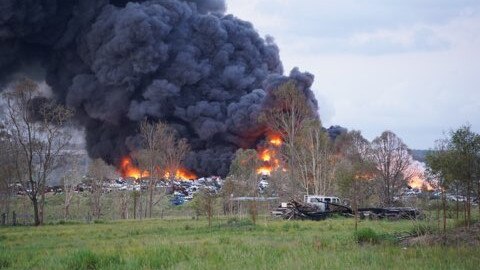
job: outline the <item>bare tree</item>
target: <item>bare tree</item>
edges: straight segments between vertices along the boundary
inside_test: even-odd
[[[167,132],[167,127],[164,123],[151,124],[146,121],[143,121],[140,126],[140,132],[142,139],[142,149],[135,153],[135,157],[142,171],[148,171],[148,191],[149,195],[146,206],[145,215],[146,217],[147,211],[150,218],[152,217],[153,199],[156,184],[163,175],[161,155],[162,149],[161,150],[162,143],[161,141],[165,136]]]
[[[296,171],[296,175],[299,175],[301,180],[300,182],[305,191],[306,194],[331,194],[334,190],[334,180],[335,164],[336,160],[333,154],[332,144],[326,133],[322,130],[320,121],[314,120],[306,123],[297,137],[295,145],[295,166],[292,170]]]
[[[345,197],[350,199],[355,216],[355,230],[357,230],[358,222],[358,211],[359,205],[363,204],[366,199],[369,195],[374,177],[375,170],[375,166],[372,160],[370,145],[368,141],[364,138],[359,131],[352,131],[343,135],[339,138],[340,150],[342,157],[338,165],[337,176],[337,183],[340,193]]]
[[[115,176],[114,173],[115,169],[108,165],[101,159],[96,159],[92,161],[89,167],[88,180],[91,187],[90,206],[92,215],[97,219],[101,218],[102,210],[101,199],[103,191],[103,185],[104,181]]]
[[[304,124],[308,121],[317,117],[314,111],[309,105],[305,96],[297,87],[294,81],[291,80],[279,86],[273,93],[273,99],[274,105],[268,109],[260,116],[260,120],[266,123],[268,127],[276,133],[281,134],[283,142],[282,152],[288,164],[288,168],[290,176],[290,196],[294,195],[297,181],[295,181],[296,176],[293,169],[296,165],[295,157],[299,156],[297,151],[296,142]]]
[[[166,176],[171,180],[172,185],[184,159],[188,153],[190,148],[186,140],[184,139],[177,140],[175,130],[163,122],[151,123],[144,121],[140,127],[140,132],[142,137],[143,147],[135,155],[137,160],[141,167],[149,172],[149,183],[148,187],[149,191],[148,206],[148,211],[150,218],[152,215],[152,210],[154,203],[154,192],[157,181]],[[157,202],[161,200],[161,196],[160,198]]]
[[[8,222],[7,218],[8,218],[10,211],[11,202],[15,187],[14,174],[14,163],[11,158],[12,154],[12,144],[10,136],[6,130],[5,130],[4,126],[0,124],[0,151],[3,155],[0,155],[0,213],[3,215],[1,223],[5,223]]]
[[[80,167],[81,166],[80,162],[80,158],[72,154],[70,158],[66,158],[67,164],[64,166],[69,167],[66,173],[62,178],[63,190],[65,196],[64,201],[64,220],[68,220],[70,216],[70,208],[77,185],[81,183],[82,179],[82,171]]]
[[[194,200],[194,207],[196,211],[196,212],[201,213],[201,212],[205,213],[205,214],[207,218],[209,227],[211,227],[212,223],[212,220],[215,213],[215,205],[217,197],[215,193],[210,190],[203,188],[202,188],[195,197]]]
[[[381,199],[383,204],[389,206],[393,204],[394,195],[398,194],[399,190],[406,185],[411,176],[408,170],[412,160],[408,148],[399,137],[397,137],[392,131],[386,131],[372,141],[372,157],[377,169],[379,183],[378,184]]]
[[[128,210],[129,206],[129,192],[121,190],[122,191],[117,191],[115,192],[116,204],[118,205],[118,209],[120,214],[120,218],[123,219],[127,219],[129,218],[129,214]]]
[[[258,157],[258,153],[252,149],[242,150],[244,149],[240,149],[235,153],[235,157],[232,163],[230,169],[231,179],[236,182],[237,188],[240,194],[253,197],[253,201],[249,204],[249,212],[253,223],[255,224],[257,219],[258,211],[257,199],[259,190],[259,176],[256,171],[260,164]]]
[[[11,136],[14,150],[12,154],[15,164],[15,177],[22,185],[32,203],[35,221],[35,225],[41,225],[43,221],[46,182],[48,177],[56,166],[63,150],[65,149],[71,137],[70,133],[63,127],[72,115],[72,112],[65,107],[48,102],[38,105],[37,98],[39,94],[38,84],[31,80],[27,79],[21,79],[14,86],[3,93],[6,104],[7,125],[11,128]]]

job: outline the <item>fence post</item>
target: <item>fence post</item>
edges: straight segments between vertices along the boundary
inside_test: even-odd
[[[1,225],[5,226],[6,224],[6,220],[7,214],[6,213],[2,213],[1,217],[2,215],[2,218]]]

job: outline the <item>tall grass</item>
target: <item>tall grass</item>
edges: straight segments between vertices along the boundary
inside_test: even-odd
[[[246,219],[216,219],[212,227],[208,227],[206,220],[195,221],[188,219],[128,221],[109,222],[100,224],[71,224],[44,226],[39,228],[33,227],[0,228],[0,268],[11,269],[436,269],[477,269],[480,262],[477,249],[472,247],[403,247],[387,238],[400,233],[408,233],[415,229],[415,225],[408,221],[362,221],[359,226],[359,234],[353,233],[354,223],[352,219],[339,218],[317,222],[307,221],[277,221],[267,220],[254,225]],[[377,239],[366,244],[359,244],[359,237],[363,239]]]

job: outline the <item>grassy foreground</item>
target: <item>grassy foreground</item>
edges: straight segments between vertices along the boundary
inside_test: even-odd
[[[385,221],[362,221],[359,228],[370,228],[377,234],[379,242],[358,244],[352,230],[353,219],[337,218],[319,222],[305,221],[271,221],[263,219],[255,226],[244,220],[217,220],[210,230],[205,221],[183,220],[161,220],[121,221],[99,224],[75,224],[32,227],[0,228],[0,268],[11,269],[478,269],[480,263],[479,250],[473,247],[405,247],[395,242],[394,235],[409,232],[419,225],[408,221],[389,222]]]

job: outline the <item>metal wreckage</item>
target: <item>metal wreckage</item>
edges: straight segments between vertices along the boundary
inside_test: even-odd
[[[339,197],[332,197],[313,195],[305,195],[303,202],[293,199],[287,203],[283,203],[276,209],[272,213],[273,216],[279,217],[290,220],[294,219],[307,220],[322,220],[333,215],[341,215],[350,217],[354,217],[354,210],[350,207],[346,205],[341,205]],[[368,208],[359,208],[358,211],[360,219],[386,219],[390,220],[409,219],[423,219],[423,214],[419,209],[410,207],[370,207]]]

